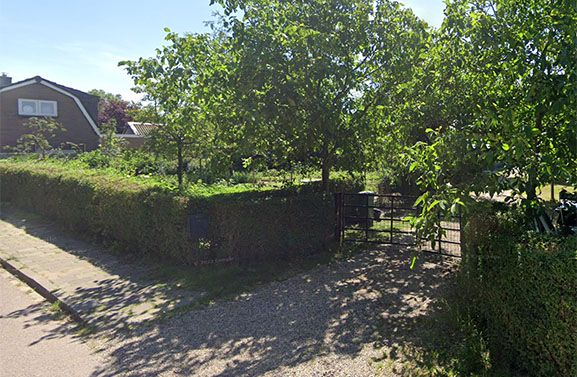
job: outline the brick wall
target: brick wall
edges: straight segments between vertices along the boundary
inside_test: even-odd
[[[57,102],[57,108],[58,116],[54,119],[63,124],[67,131],[57,133],[55,138],[50,141],[52,145],[58,147],[61,143],[71,142],[77,144],[84,144],[87,150],[98,148],[99,138],[86,118],[72,97],[67,96],[41,84],[37,83],[14,89],[6,92],[0,93],[0,153],[4,148],[4,146],[15,146],[17,140],[20,136],[30,132],[24,125],[29,119],[29,116],[22,116],[18,115],[18,99],[48,100]]]

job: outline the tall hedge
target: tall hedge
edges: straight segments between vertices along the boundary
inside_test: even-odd
[[[470,307],[488,341],[494,361],[508,364],[533,376],[577,376],[577,236],[563,238],[527,233],[520,219],[510,214],[494,214],[482,213],[470,220],[464,232],[466,246],[462,268],[463,285]]]
[[[189,264],[197,264],[225,260],[251,261],[263,259],[291,258],[297,255],[306,255],[330,247],[332,241],[334,208],[332,198],[319,193],[269,192],[252,192],[216,195],[204,197],[189,197],[179,196],[160,188],[127,179],[102,175],[93,172],[50,167],[34,164],[3,161],[0,165],[0,200],[7,201],[48,216],[70,230],[91,234],[115,245],[117,249],[128,252],[147,254],[180,261]],[[191,239],[188,216],[200,214],[208,220],[208,233],[203,240]]]

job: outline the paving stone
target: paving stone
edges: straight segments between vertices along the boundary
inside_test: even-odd
[[[192,294],[184,295],[181,289],[176,289],[169,286],[159,287],[149,280],[150,270],[148,266],[132,264],[106,253],[106,249],[97,247],[78,240],[62,231],[48,220],[29,215],[23,215],[15,210],[3,208],[0,217],[0,256],[54,293],[82,315],[89,323],[105,330],[112,330],[125,327],[128,323],[133,324],[149,320],[159,313],[159,308],[173,307],[186,304],[193,300]],[[22,217],[26,217],[27,221],[22,221]]]

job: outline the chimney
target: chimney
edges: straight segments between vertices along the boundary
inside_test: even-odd
[[[1,77],[0,75],[0,88],[2,88],[8,86],[12,84],[12,78],[8,76],[7,75],[7,74],[3,72],[2,75]]]

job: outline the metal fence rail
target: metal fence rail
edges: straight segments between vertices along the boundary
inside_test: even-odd
[[[335,193],[336,222],[336,236],[340,242],[358,242],[374,244],[387,244],[409,246],[418,246],[423,251],[454,257],[460,257],[461,223],[461,216],[441,219],[442,237],[435,240],[434,247],[432,243],[418,238],[415,229],[411,227],[408,217],[418,215],[421,209],[413,205],[417,198],[413,196],[381,195],[370,193]]]

